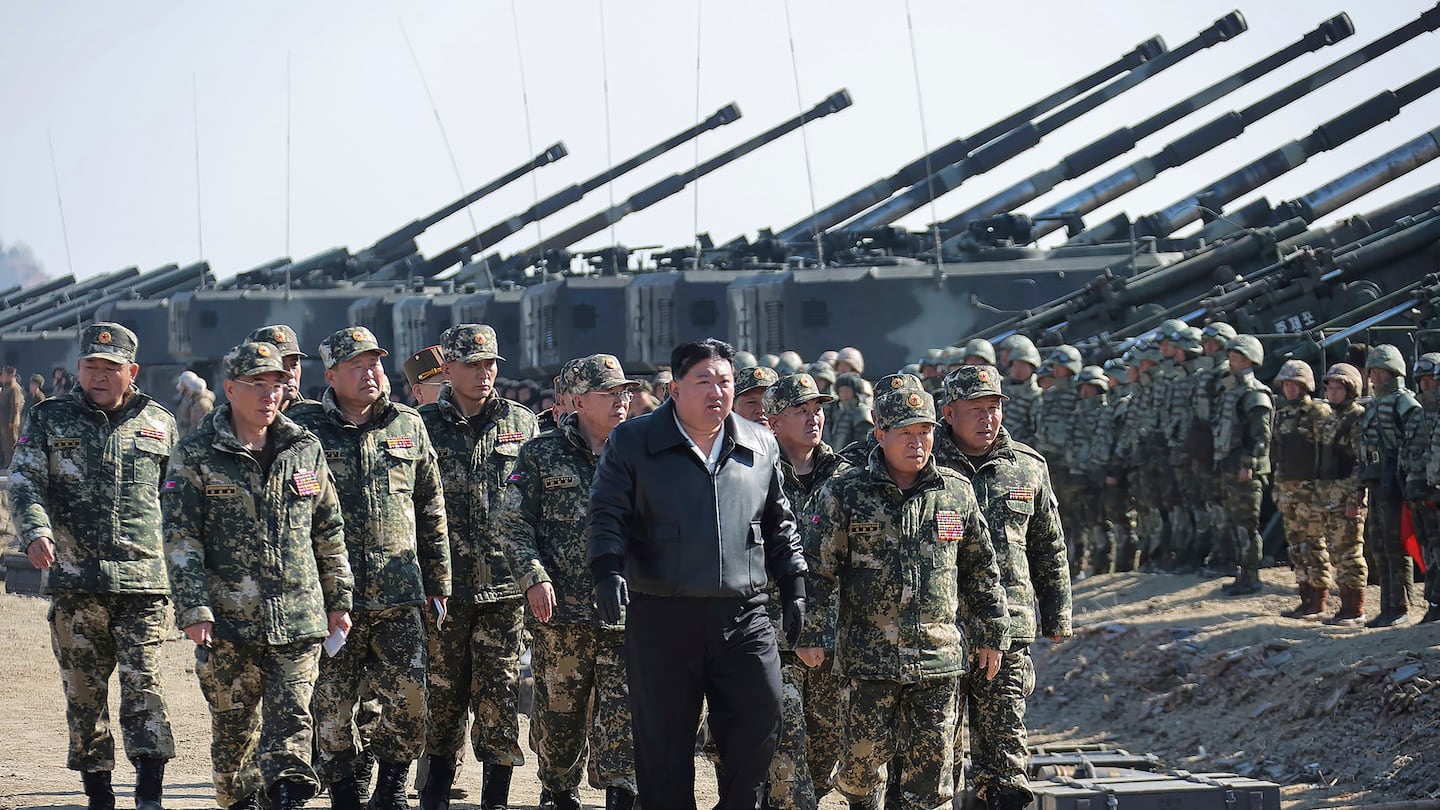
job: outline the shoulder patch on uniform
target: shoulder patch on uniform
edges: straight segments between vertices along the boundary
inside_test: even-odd
[[[1028,485],[1015,485],[1008,488],[1006,498],[1013,500],[1030,501],[1035,498],[1036,492],[1034,488]]]
[[[164,429],[151,426],[145,426],[140,428],[137,435],[140,437],[149,438],[163,441],[167,439],[167,433]]]
[[[507,483],[514,483],[520,481],[523,475],[519,472],[512,472],[507,479]]]
[[[16,445],[23,445],[28,444],[29,440],[28,434],[17,436]]]
[[[323,452],[327,461],[338,461],[341,457],[341,452],[337,449],[335,450],[327,449]]]
[[[558,488],[571,488],[579,486],[579,478],[572,475],[561,475],[557,476],[548,476],[543,479],[543,485],[545,489]]]
[[[409,435],[403,435],[386,438],[386,445],[388,449],[410,449],[415,446],[413,437]]]
[[[79,448],[82,442],[80,438],[62,438],[58,437],[52,440],[51,444],[53,448],[61,450]]]
[[[238,486],[233,484],[225,485],[207,485],[205,488],[205,496],[208,498],[214,497],[215,498],[232,497],[238,494]],[[174,481],[167,481],[166,486],[167,489],[173,489]]]
[[[814,524],[819,524],[822,519],[821,515],[817,514],[811,514],[808,518],[809,523]]]
[[[945,541],[960,541],[964,539],[964,521],[960,513],[953,511],[941,510],[936,512],[936,519],[938,538]]]
[[[319,479],[313,470],[305,469],[298,469],[291,477],[291,482],[297,495],[308,497],[318,495],[320,491]]]
[[[526,440],[527,434],[517,431],[500,433],[497,437],[496,442],[502,444],[509,443],[522,442]]]
[[[177,479],[172,478],[165,481],[162,486],[162,491],[169,492],[176,490],[178,487],[178,483]]]

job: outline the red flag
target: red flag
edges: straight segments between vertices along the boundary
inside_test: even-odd
[[[1406,503],[1403,507],[1401,519],[1401,532],[1402,546],[1407,554],[1415,561],[1421,573],[1425,573],[1426,567],[1414,527],[1414,521],[1410,504]]]

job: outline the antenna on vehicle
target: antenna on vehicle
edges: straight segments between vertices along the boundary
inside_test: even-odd
[[[517,62],[522,98],[522,107],[524,115],[527,144],[527,149],[530,153],[534,153],[531,115],[528,100],[528,86],[526,80],[521,36],[518,21],[518,14],[515,0],[511,0],[512,28],[515,42]],[[538,181],[536,176],[532,173],[531,178],[533,202],[539,203]],[[537,219],[535,223],[537,235],[537,242],[544,240],[541,222]]]
[[[203,260],[204,256],[203,241],[203,217],[201,201],[200,152],[198,113],[198,75],[192,71],[192,116],[194,143],[195,148],[194,153],[196,189],[197,243],[197,260]]]
[[[607,170],[614,167],[612,148],[612,137],[608,71],[608,50],[604,8],[604,0],[597,0],[599,14],[602,67],[602,95],[604,107],[605,137]],[[618,274],[618,251],[611,251],[608,258],[611,263],[611,274]],[[607,190],[610,206],[615,206],[614,177],[611,177],[607,185]],[[611,222],[609,241],[612,245],[618,245],[616,224]]]
[[[921,182],[929,183],[932,173],[931,159],[918,60],[918,52],[915,41],[913,19],[910,0],[905,0],[906,19],[916,96],[922,146],[925,153],[925,163],[926,179]],[[941,237],[934,194],[928,194],[932,234],[934,242],[935,277],[938,282],[943,277],[943,265]]]
[[[462,195],[466,192],[466,186],[461,175],[452,147],[425,74],[402,20],[397,20],[403,38],[416,69],[436,123],[444,146],[452,166],[457,185]],[[478,227],[469,206],[465,210],[470,222],[472,230],[472,235],[478,233]]]
[[[56,192],[57,205],[59,210],[61,229],[66,252],[68,273],[73,276],[74,272],[72,255],[64,211],[57,165],[53,143],[53,139],[49,130],[47,128],[47,142],[49,149]]]
[[[808,134],[805,127],[801,127],[800,132],[813,220],[816,226],[812,228],[815,234],[818,267],[823,267],[825,262],[822,230],[818,226],[818,207],[816,202],[810,152],[808,145]],[[789,0],[785,0],[784,7],[790,56],[792,68],[792,76],[796,94],[797,110],[804,111],[799,78]]]
[[[699,121],[701,105],[701,79],[703,28],[703,0],[696,0],[695,93],[695,107],[694,118]],[[700,190],[699,177],[695,176],[692,189],[692,231],[694,235],[695,269],[701,268],[702,248],[699,224],[699,206]],[[694,166],[692,174],[697,170],[700,164],[700,154],[699,137],[694,141]]]

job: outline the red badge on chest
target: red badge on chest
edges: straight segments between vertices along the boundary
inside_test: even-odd
[[[320,483],[315,472],[307,469],[299,469],[292,476],[291,482],[297,494],[303,497],[308,497],[316,495],[320,492]]]

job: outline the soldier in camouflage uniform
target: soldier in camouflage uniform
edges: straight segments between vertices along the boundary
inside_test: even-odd
[[[1274,404],[1269,391],[1255,376],[1255,369],[1264,361],[1264,352],[1259,340],[1251,335],[1239,335],[1227,345],[1227,359],[1231,375],[1221,384],[1225,391],[1217,415],[1214,445],[1216,465],[1225,484],[1224,504],[1231,523],[1239,568],[1234,582],[1224,588],[1224,593],[1234,596],[1251,594],[1260,591],[1259,569],[1262,552],[1259,521],[1263,489],[1270,472],[1270,445]]]
[[[1411,422],[1423,420],[1423,411],[1413,394],[1405,386],[1405,361],[1397,347],[1387,344],[1374,347],[1368,352],[1365,368],[1373,392],[1361,423],[1361,481],[1368,488],[1369,512],[1365,527],[1366,549],[1379,576],[1381,591],[1381,612],[1366,623],[1366,627],[1389,627],[1407,622],[1413,572],[1411,560],[1403,547],[1401,535],[1404,483],[1400,467],[1404,438],[1415,430]]]
[[[538,757],[542,807],[577,810],[581,807],[578,789],[585,766],[587,743],[600,785],[607,790],[607,808],[632,808],[636,791],[628,690],[623,655],[624,627],[602,623],[593,610],[584,530],[590,483],[611,430],[627,417],[630,396],[638,384],[626,378],[617,357],[599,353],[576,361],[566,382],[578,409],[520,449],[494,525],[530,605],[526,624],[533,638],[532,659],[536,687],[530,742]]]
[[[1440,490],[1428,480],[1427,468],[1432,449],[1432,439],[1440,423],[1440,353],[1425,353],[1416,359],[1414,370],[1422,416],[1409,422],[1410,431],[1405,440],[1405,451],[1401,458],[1401,467],[1405,477],[1405,499],[1411,510],[1413,526],[1426,571],[1438,571],[1426,578],[1423,592],[1427,603],[1427,608],[1419,623],[1428,623],[1440,619],[1440,508]]]
[[[356,769],[363,748],[378,757],[379,780],[373,810],[405,808],[405,779],[411,763],[424,751],[426,722],[426,605],[439,613],[451,592],[448,535],[438,461],[418,411],[390,401],[382,392],[384,350],[366,327],[347,327],[328,336],[319,346],[328,387],[320,401],[297,404],[286,415],[319,437],[346,516],[346,548],[354,580],[352,630],[338,654],[322,660],[312,705],[317,741],[316,775],[328,787],[335,810],[358,810],[369,783]],[[379,702],[379,717],[368,745],[362,745],[356,727],[356,711],[364,680]]]
[[[995,347],[987,340],[980,338],[976,338],[967,342],[962,351],[961,365],[983,365],[996,366],[996,356]]]
[[[32,405],[16,443],[9,484],[10,504],[18,542],[36,568],[49,571],[51,637],[64,689],[69,740],[67,767],[81,772],[90,808],[109,810],[115,805],[111,777],[115,764],[114,740],[108,723],[108,683],[118,665],[121,692],[120,725],[125,752],[137,769],[136,799],[139,810],[159,810],[165,762],[174,757],[174,742],[158,675],[168,589],[162,543],[158,492],[167,459],[177,438],[171,413],[132,386],[138,373],[136,336],[122,325],[102,322],[87,327],[81,335],[77,390]]]
[[[835,390],[839,400],[835,403],[835,421],[829,432],[829,438],[825,440],[834,447],[842,448],[863,437],[873,429],[874,423],[871,411],[871,394],[867,393],[868,385],[855,371],[838,375]]]
[[[947,378],[950,400],[943,411],[948,428],[935,441],[936,462],[969,478],[988,526],[1006,596],[1009,647],[1004,647],[998,676],[992,679],[979,677],[978,666],[958,680],[960,713],[968,707],[975,794],[992,810],[1020,810],[1033,799],[1026,779],[1027,737],[1024,721],[1025,703],[1036,683],[1029,645],[1040,635],[1056,640],[1071,635],[1071,593],[1064,535],[1045,460],[1034,449],[1013,440],[1002,426],[1005,397],[1001,389],[999,372],[991,366],[957,368]],[[956,763],[962,760],[961,737],[957,732],[955,744]]]
[[[734,386],[734,412],[739,416],[757,424],[768,427],[768,422],[764,404],[765,391],[781,377],[774,369],[764,366],[739,368],[736,372]]]
[[[773,584],[769,611],[780,641],[782,688],[781,724],[776,753],[770,768],[766,805],[777,810],[806,810],[817,806],[818,799],[833,788],[833,775],[840,758],[843,732],[838,709],[845,705],[847,681],[835,673],[832,660],[812,669],[805,667],[785,641],[781,631],[781,601]],[[806,373],[783,377],[766,390],[764,405],[782,457],[783,488],[796,514],[803,515],[824,483],[852,468],[822,440],[824,407],[833,397],[820,391],[815,379]],[[827,639],[824,647],[833,653],[834,639]]]
[[[1006,429],[1014,441],[1033,445],[1035,438],[1035,419],[1037,415],[1041,392],[1036,380],[1036,371],[1041,363],[1039,352],[1032,340],[1022,335],[1013,335],[1001,343],[1001,351],[1010,355],[1007,376],[1003,389],[1009,400],[1004,410]]]
[[[1079,565],[1084,555],[1083,516],[1076,514],[1082,503],[1083,487],[1079,478],[1070,471],[1068,464],[1077,412],[1078,390],[1073,378],[1083,369],[1080,352],[1074,346],[1062,345],[1052,350],[1048,358],[1056,381],[1041,397],[1036,424],[1035,447],[1046,459],[1050,466],[1051,480],[1067,530],[1067,544],[1072,576],[1079,573]]]
[[[1132,461],[1130,480],[1136,500],[1143,505],[1138,514],[1138,527],[1141,539],[1141,564],[1145,570],[1153,570],[1164,561],[1170,546],[1167,521],[1161,507],[1169,471],[1162,471],[1168,452],[1159,429],[1162,414],[1159,402],[1163,386],[1163,374],[1160,351],[1146,342],[1137,345],[1134,350],[1137,375],[1133,385],[1134,392],[1127,419],[1124,455]]]
[[[810,667],[823,664],[825,640],[835,638],[835,666],[850,682],[842,759],[836,785],[854,807],[874,807],[881,766],[890,763],[889,779],[900,781],[894,804],[902,808],[934,808],[952,798],[958,676],[967,671],[966,641],[959,626],[964,618],[978,676],[993,680],[1001,667],[1001,651],[1009,648],[1005,597],[989,532],[970,485],[961,475],[936,464],[931,452],[937,420],[931,396],[903,388],[884,395],[877,402],[879,444],[866,466],[829,481],[817,495],[806,520],[808,560],[819,587],[796,654]]]
[[[281,404],[281,411],[285,412],[292,406],[301,402],[314,402],[305,398],[300,387],[302,374],[301,360],[309,358],[300,348],[297,335],[293,328],[284,324],[275,324],[257,328],[246,338],[247,342],[268,343],[277,347],[281,353],[287,377],[287,388]]]
[[[874,431],[870,430],[836,452],[852,467],[866,467],[870,455],[878,443]],[[921,379],[916,375],[900,373],[884,376],[877,382],[876,387],[882,394],[894,392],[901,389],[926,393]]]
[[[1169,514],[1178,570],[1189,572],[1200,569],[1211,545],[1209,538],[1202,540],[1209,505],[1202,488],[1194,484],[1195,452],[1208,461],[1214,452],[1207,432],[1204,444],[1189,442],[1194,422],[1194,403],[1197,384],[1213,365],[1214,358],[1203,353],[1201,329],[1182,325],[1167,336],[1176,368],[1169,380],[1162,416],[1164,433],[1169,455],[1169,471],[1173,501]]]
[[[1106,548],[1115,550],[1110,560],[1092,558],[1091,573],[1130,572],[1138,566],[1139,545],[1137,538],[1137,505],[1131,492],[1130,472],[1135,463],[1128,453],[1132,446],[1126,439],[1129,421],[1129,411],[1133,401],[1132,384],[1138,376],[1138,369],[1131,360],[1121,357],[1106,361],[1104,368],[1110,383],[1108,419],[1102,421],[1098,430],[1103,434],[1095,440],[1109,450],[1104,476],[1105,487],[1101,497],[1101,503],[1107,529],[1114,534],[1113,546],[1106,537]]]
[[[506,806],[514,766],[524,762],[518,739],[519,683],[524,599],[492,522],[522,444],[536,435],[536,417],[526,408],[493,392],[499,356],[494,329],[485,325],[459,324],[442,335],[448,382],[437,402],[419,409],[440,460],[449,530],[453,597],[442,629],[429,624],[429,729],[426,746],[428,778],[420,796],[424,809],[447,807],[456,755],[464,741],[469,711],[475,714],[470,736],[477,761],[484,763],[481,804],[486,809]]]
[[[943,386],[944,375],[940,371],[940,365],[944,357],[944,351],[937,348],[927,350],[918,362],[920,373],[916,376],[920,377],[925,390],[933,394]]]
[[[225,355],[227,401],[175,448],[161,495],[165,524],[165,546],[178,624],[196,645],[196,674],[212,715],[211,753],[217,802],[221,807],[255,809],[264,792],[273,810],[302,807],[318,786],[312,771],[311,697],[318,673],[322,639],[349,631],[353,580],[347,557],[340,505],[320,440],[278,412],[288,379],[277,347],[267,343],[243,343]]]
[[[1366,619],[1364,605],[1368,571],[1364,547],[1363,528],[1367,513],[1365,491],[1359,480],[1360,428],[1365,408],[1357,401],[1365,387],[1358,368],[1345,363],[1331,365],[1322,379],[1331,414],[1318,427],[1318,453],[1316,493],[1320,506],[1321,530],[1326,539],[1333,571],[1333,581],[1340,594],[1341,606],[1335,615],[1324,620],[1328,626],[1360,626]]]
[[[1271,463],[1275,478],[1273,497],[1283,517],[1289,559],[1295,571],[1300,604],[1281,616],[1317,622],[1323,617],[1330,588],[1333,583],[1329,551],[1321,513],[1324,507],[1318,492],[1320,430],[1333,416],[1328,402],[1311,398],[1315,388],[1313,372],[1306,362],[1292,359],[1285,362],[1274,381],[1282,396],[1273,416]]]
[[[1233,328],[1223,322],[1211,322],[1201,332],[1202,361],[1197,361],[1183,407],[1190,421],[1185,431],[1184,445],[1191,461],[1190,475],[1185,489],[1195,505],[1191,562],[1200,566],[1202,570],[1224,570],[1231,558],[1226,528],[1228,521],[1223,510],[1223,482],[1214,468],[1213,436],[1215,415],[1218,411],[1223,378],[1230,373],[1224,347],[1236,334]]]
[[[1083,523],[1078,530],[1082,537],[1077,553],[1083,555],[1081,560],[1071,561],[1071,567],[1080,572],[1108,573],[1118,552],[1117,545],[1118,540],[1113,524],[1108,522],[1104,507],[1105,479],[1113,452],[1113,413],[1108,398],[1109,381],[1102,367],[1084,366],[1076,381],[1079,394],[1071,444],[1067,459],[1080,495],[1075,513]]]

